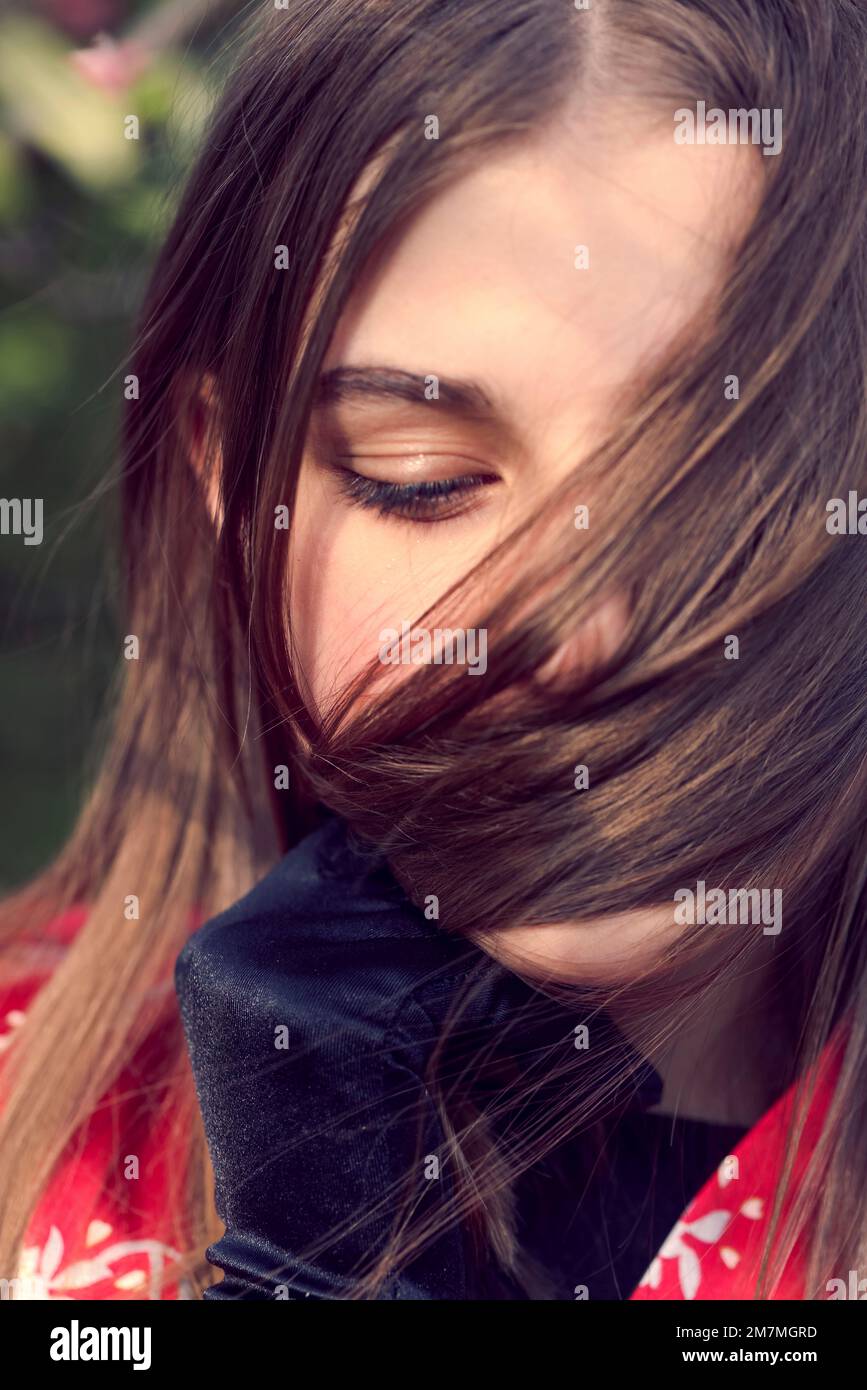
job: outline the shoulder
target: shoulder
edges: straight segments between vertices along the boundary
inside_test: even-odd
[[[177,1125],[182,1112],[170,1104],[157,1114],[151,1100],[155,1075],[149,1072],[146,1042],[65,1147],[27,1223],[19,1266],[10,1284],[13,1299],[33,1300],[192,1297],[192,1285],[185,1275],[172,1275],[184,1247],[169,1215],[173,1183],[186,1158],[188,1140]],[[52,916],[33,928],[4,955],[4,977],[0,993],[0,1061],[12,1045],[40,989],[47,983],[89,918],[86,904]],[[137,1183],[117,1179],[119,1139],[126,1167],[122,1178],[140,1177]],[[151,1090],[142,1089],[142,1076]],[[128,1167],[134,1158],[135,1173]]]
[[[51,916],[35,930],[30,931],[24,940],[16,940],[4,947],[0,980],[0,1055],[11,1045],[33,999],[65,955],[87,917],[87,907],[80,905]]]

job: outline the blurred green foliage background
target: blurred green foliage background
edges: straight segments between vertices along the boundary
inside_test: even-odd
[[[0,889],[22,882],[50,859],[68,833],[100,751],[101,719],[121,651],[115,596],[115,514],[112,494],[99,486],[112,469],[122,393],[122,368],[149,268],[222,80],[240,20],[255,6],[215,0],[30,0],[0,13],[0,497],[44,498],[43,544],[25,546],[21,536],[0,535],[0,757],[3,814],[0,841]],[[139,117],[139,139],[127,139],[130,114]]]

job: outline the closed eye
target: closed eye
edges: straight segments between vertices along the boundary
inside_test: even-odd
[[[446,520],[469,511],[482,488],[502,480],[494,475],[469,475],[407,483],[398,483],[370,478],[335,461],[333,465],[342,493],[354,505],[375,511],[381,515],[425,524]]]

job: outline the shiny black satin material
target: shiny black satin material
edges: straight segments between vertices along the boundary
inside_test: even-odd
[[[449,1164],[437,1179],[425,1180],[415,1160],[417,1115],[423,1128],[422,1156],[436,1152],[444,1137],[422,1076],[455,992],[470,975],[477,983],[464,1038],[472,1056],[481,1041],[489,1047],[488,1088],[496,1090],[501,1059],[521,1070],[551,1043],[571,1047],[576,1019],[465,941],[450,935],[410,905],[385,867],[350,846],[344,824],[332,819],[300,843],[249,895],[193,933],[177,959],[176,986],[216,1180],[216,1203],[227,1232],[206,1253],[225,1278],[205,1293],[208,1299],[340,1299],[350,1291],[352,1273],[381,1247],[394,1217],[394,1183],[413,1180],[419,1215],[450,1192]],[[476,1269],[461,1227],[441,1237],[383,1289],[383,1299],[524,1298],[503,1279]],[[556,1179],[544,1178],[538,1243],[542,1260],[563,1237]],[[586,1269],[596,1230],[583,1235],[579,1224],[574,1236],[585,1257],[572,1252],[564,1263],[562,1298]],[[639,1111],[659,1098],[661,1082],[645,1062],[629,1103]],[[309,1254],[310,1247],[345,1222],[348,1226],[323,1250]],[[351,1220],[382,1198],[380,1209],[359,1229]],[[532,1182],[527,1189],[527,1211],[534,1210]]]

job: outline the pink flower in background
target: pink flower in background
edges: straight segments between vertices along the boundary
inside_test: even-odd
[[[117,42],[104,35],[99,35],[91,48],[77,50],[71,54],[71,60],[75,68],[92,84],[112,93],[118,93],[130,87],[146,69],[151,61],[151,54],[146,48],[132,40]]]

